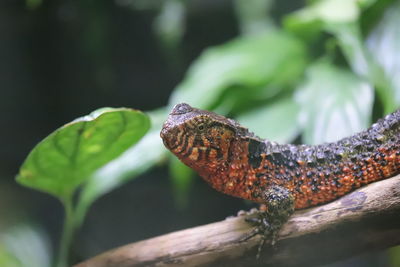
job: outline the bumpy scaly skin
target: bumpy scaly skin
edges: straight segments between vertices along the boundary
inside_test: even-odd
[[[331,201],[361,186],[372,182],[390,177],[400,172],[400,109],[374,124],[367,130],[333,143],[328,143],[314,146],[306,145],[282,145],[266,140],[262,140],[234,121],[214,113],[193,108],[186,104],[178,104],[173,109],[163,127],[161,134],[165,146],[173,152],[181,161],[195,170],[215,189],[224,193],[259,203],[266,204],[267,210],[265,217],[270,222],[278,218],[274,224],[279,228],[287,219],[295,209],[301,209]]]

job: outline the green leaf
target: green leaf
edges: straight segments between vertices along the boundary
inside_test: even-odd
[[[341,48],[353,71],[357,74],[363,77],[375,86],[377,93],[385,108],[386,113],[392,112],[396,107],[394,99],[395,99],[395,90],[389,79],[385,74],[383,68],[378,64],[377,60],[373,56],[374,52],[370,52],[365,45],[358,23],[353,23],[332,25],[328,28],[330,32],[335,35]]]
[[[96,199],[131,179],[146,171],[160,161],[167,155],[167,151],[163,145],[159,133],[163,122],[167,116],[167,111],[163,108],[158,110],[147,113],[151,119],[152,125],[150,130],[138,143],[127,150],[120,156],[94,173],[87,182],[82,189],[79,201],[77,207],[77,216],[80,223],[82,222],[88,208]]]
[[[388,249],[388,258],[389,266],[400,266],[400,246],[395,246]]]
[[[348,62],[354,72],[368,80],[371,84],[375,86],[377,93],[384,106],[386,113],[393,111],[396,107],[395,98],[400,100],[400,92],[397,98],[395,82],[388,77],[389,73],[385,73],[381,66],[377,62],[383,57],[373,58],[374,51],[370,53],[366,48],[363,39],[359,24],[360,15],[362,10],[366,9],[378,2],[375,0],[321,0],[313,2],[313,4],[290,15],[285,18],[284,24],[287,29],[297,34],[306,38],[315,37],[316,34],[323,30],[334,35]],[[393,25],[398,25],[398,20],[396,16],[399,10],[393,10],[393,16],[394,20]],[[388,53],[389,57],[396,53],[396,46],[394,49]],[[378,35],[384,30],[378,29],[377,31]],[[391,28],[384,25],[383,29]],[[391,75],[391,77],[396,77],[399,75]],[[376,8],[381,8],[379,4]],[[396,42],[386,42],[390,44]],[[384,51],[388,51],[385,47]]]
[[[283,25],[285,29],[294,34],[298,36],[307,40],[311,40],[317,37],[321,32],[323,28],[323,22],[320,20],[312,16],[310,18],[307,13],[301,10],[294,13],[288,15],[284,17],[283,21]]]
[[[356,22],[359,18],[362,10],[367,8],[378,0],[320,0],[318,1],[313,1],[313,3],[306,7],[292,13],[286,16],[283,21],[285,28],[294,33],[307,39],[310,39],[314,37],[322,31],[340,25]]]
[[[363,9],[366,9],[378,2],[380,2],[380,0],[357,0],[358,5]]]
[[[308,15],[309,17],[323,21],[325,23],[346,23],[354,21],[358,19],[360,12],[359,8],[357,4],[357,0],[322,0],[318,1],[308,9],[304,9],[302,16]]]
[[[43,229],[35,225],[19,223],[7,229],[0,234],[0,266],[9,266],[22,267],[26,266],[35,267],[51,267],[51,258],[52,250],[50,245],[50,241],[47,235],[43,230]]]
[[[342,24],[356,21],[359,17],[360,11],[356,0],[322,0],[320,1],[316,1],[312,4],[289,15],[285,17],[283,23],[286,29],[305,37],[309,38],[316,34],[328,25],[337,24]]]
[[[270,11],[272,7],[274,0],[234,0],[234,5],[236,16],[238,20],[239,26],[242,34],[258,34],[262,33],[267,32],[276,28],[272,19],[270,16]]]
[[[16,257],[9,252],[0,244],[0,266],[15,267],[23,267],[22,263],[20,263]]]
[[[306,82],[298,89],[296,97],[301,106],[300,117],[301,126],[304,128],[303,141],[309,144],[319,144],[325,142],[331,142],[365,129],[369,126],[372,109],[373,99],[373,89],[368,83],[346,70],[334,66],[328,62],[324,61],[320,61],[310,66],[307,72]]]
[[[388,8],[379,24],[373,30],[368,37],[367,42],[368,47],[373,59],[381,65],[383,73],[380,73],[383,79],[387,80],[388,85],[378,89],[386,92],[377,92],[383,95],[382,103],[389,105],[394,99],[394,103],[390,106],[386,108],[386,112],[390,112],[399,107],[400,105],[400,53],[399,55],[400,47],[400,2],[397,2]]]
[[[366,33],[371,31],[380,20],[381,20],[384,13],[389,7],[393,3],[399,0],[370,0],[372,1],[366,0],[366,2],[370,2],[369,4],[365,5],[365,6],[364,10],[360,19],[360,23],[362,26],[362,32]]]
[[[293,140],[299,133],[298,114],[300,107],[294,100],[292,97],[283,97],[265,106],[254,109],[239,116],[237,119],[243,126],[248,127],[250,131],[263,138],[280,143],[286,143]]]
[[[295,38],[281,31],[276,31],[261,35],[253,36],[245,36],[219,46],[207,49],[191,66],[184,80],[175,90],[170,99],[171,107],[177,103],[185,102],[202,109],[207,109],[217,102],[222,93],[235,86],[241,86],[242,88],[255,87],[263,88],[263,86],[273,84],[277,86],[282,86],[293,83],[300,75],[303,71],[306,61],[306,50],[304,44]]]
[[[107,108],[96,111],[89,115],[78,119],[61,127],[47,137],[36,146],[31,152],[23,164],[17,177],[17,181],[23,185],[43,191],[51,194],[62,199],[70,196],[75,189],[85,181],[99,168],[111,160],[119,156],[122,152],[135,143],[146,133],[150,126],[149,120],[147,116],[139,111],[123,108],[113,109]]]

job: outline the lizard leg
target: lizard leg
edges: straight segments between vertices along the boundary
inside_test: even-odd
[[[263,237],[258,250],[258,256],[266,240],[270,240],[271,245],[274,245],[277,234],[282,226],[294,212],[294,197],[290,191],[285,188],[281,186],[272,186],[263,192],[263,198],[265,199],[267,210],[259,213],[258,217],[254,218],[246,218],[246,221],[256,226],[252,231],[241,239],[241,241],[247,240],[259,234]]]

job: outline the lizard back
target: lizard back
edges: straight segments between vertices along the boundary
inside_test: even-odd
[[[265,202],[262,195],[268,188],[277,185],[287,188],[294,196],[296,209],[304,208],[328,202],[364,185],[378,180],[387,178],[400,173],[400,110],[388,115],[374,124],[367,130],[335,142],[312,146],[306,145],[279,144],[261,139],[234,121],[214,113],[194,108],[186,104],[177,104],[162,127],[161,136],[166,147],[172,151],[181,161],[198,172],[210,185],[220,192],[261,203]]]

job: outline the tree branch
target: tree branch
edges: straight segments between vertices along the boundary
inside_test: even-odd
[[[283,266],[304,265],[308,266],[336,261],[348,257],[400,244],[400,174],[398,176],[371,184],[328,204],[305,210],[297,211],[284,226],[279,235],[277,243],[272,247],[268,245],[264,246],[260,259],[256,260],[256,252],[261,237],[255,237],[245,242],[237,242],[242,237],[253,228],[244,221],[244,216],[229,218],[223,221],[175,232],[157,237],[123,246],[106,252],[79,264],[75,267],[128,266],[215,266],[256,266],[260,265]]]

